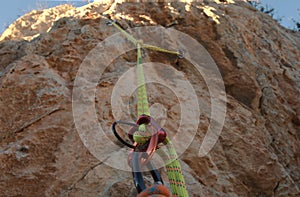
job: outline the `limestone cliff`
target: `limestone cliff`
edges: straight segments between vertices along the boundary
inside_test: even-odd
[[[193,72],[190,62],[167,54],[145,51],[145,57],[154,62],[164,62],[184,74],[193,86],[199,100],[202,113],[199,119],[200,123],[195,138],[184,154],[180,157],[190,196],[300,196],[300,33],[283,28],[269,16],[256,10],[245,2],[236,0],[224,1],[211,1],[159,3],[127,3],[119,1],[112,1],[108,3],[92,3],[80,8],[64,5],[49,9],[31,12],[23,16],[13,23],[1,36],[0,49],[0,188],[1,196],[134,196],[135,192],[130,172],[114,169],[95,158],[83,144],[76,130],[72,110],[72,92],[77,72],[88,53],[104,40],[118,31],[106,25],[107,17],[114,19],[124,28],[128,28],[159,25],[167,29],[174,29],[187,34],[203,45],[213,58],[222,75],[227,93],[227,110],[225,123],[221,134],[213,149],[204,157],[198,157],[199,146],[211,121],[210,116],[210,98],[205,82],[200,74]],[[110,101],[113,88],[119,76],[135,64],[135,52],[128,52],[113,61],[104,73],[95,93],[95,104],[98,120],[109,133],[111,123],[115,120],[111,111]],[[158,88],[149,93],[152,102],[164,104],[169,122],[178,122],[177,115],[179,110],[174,95]],[[166,131],[174,129],[172,124],[166,124]],[[164,169],[160,169],[164,177]]]

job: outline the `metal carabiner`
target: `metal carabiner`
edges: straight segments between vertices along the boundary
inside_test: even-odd
[[[113,123],[112,128],[114,134],[119,141],[123,144],[132,149],[131,150],[128,156],[128,163],[131,167],[133,176],[134,184],[139,194],[146,189],[146,187],[143,176],[142,169],[145,165],[147,167],[154,181],[154,184],[159,185],[163,185],[163,181],[158,171],[152,163],[151,159],[157,148],[157,145],[165,140],[166,136],[166,132],[160,127],[158,125],[152,117],[145,115],[141,115],[136,123],[132,123],[121,121],[117,121]],[[152,134],[150,139],[144,144],[139,144],[135,142],[133,136],[136,131],[138,131],[140,125],[142,124],[149,125],[152,130]],[[116,124],[124,124],[128,125],[132,127],[127,134],[129,138],[133,144],[126,142],[119,134],[116,129]]]
[[[119,124],[125,124],[131,126],[132,126],[132,127],[129,132],[128,135],[131,135],[129,134],[135,132],[131,130],[133,130],[137,128],[138,126],[137,124],[133,123],[126,122],[122,121],[117,121],[115,122],[114,122],[112,126],[112,130],[116,138],[123,144],[129,147],[130,148],[135,149],[136,147],[135,145],[131,144],[130,144],[121,138],[116,129],[116,125]]]
[[[141,162],[140,163],[141,159],[140,157],[143,155],[139,152],[133,152],[131,163],[132,168],[132,172],[133,176],[134,184],[138,192],[139,193],[146,189],[146,187],[143,176]],[[163,184],[163,181],[158,171],[154,166],[151,161],[150,161],[146,163],[146,165],[150,172],[155,184]]]
[[[106,23],[106,25],[110,26],[114,25],[112,24],[116,22],[116,20],[113,20],[109,19]]]

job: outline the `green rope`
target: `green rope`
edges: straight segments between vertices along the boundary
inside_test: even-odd
[[[184,177],[182,172],[181,165],[180,165],[176,151],[170,139],[168,138],[167,137],[164,143],[166,144],[168,151],[169,160],[165,161],[166,165],[167,173],[171,189],[173,197],[177,196],[180,197],[186,197],[188,196],[188,192],[186,186]]]
[[[138,96],[137,103],[138,118],[142,115],[146,115],[150,116],[149,106],[148,101],[145,79],[144,74],[142,63],[141,45],[138,41],[137,44],[137,69],[138,89]],[[142,144],[146,143],[151,136],[151,133],[147,128],[145,124],[140,124],[139,127],[138,131],[134,133],[133,137],[134,141],[140,144]]]
[[[141,48],[144,48],[172,54],[180,55],[179,52],[172,51],[164,49],[151,45],[145,44],[141,41],[136,40],[136,39],[125,31],[114,22],[110,23],[117,28],[129,41],[136,45],[137,49],[137,68],[138,90],[138,104],[137,109],[138,117],[144,114],[150,116],[149,106],[144,73],[142,65],[142,59]],[[166,167],[172,193],[173,197],[188,197],[188,193],[183,175],[176,151],[170,139],[167,137],[164,143],[167,147],[169,160],[166,161]],[[134,140],[139,143],[144,143],[148,140],[150,135],[146,134],[147,130],[146,125],[143,124],[139,126],[139,131],[134,133]]]
[[[174,51],[163,49],[162,48],[147,44],[143,44],[143,48],[144,48],[157,51],[167,53],[178,55],[182,55],[178,52],[176,51]]]
[[[113,21],[111,21],[111,23],[109,24],[111,24],[119,30],[122,34],[126,36],[126,38],[130,41],[135,45],[137,44],[137,40],[132,36],[125,31]]]
[[[137,70],[138,88],[138,117],[144,114],[150,116],[149,106],[148,101],[148,96],[147,96],[145,80],[143,68],[142,63],[141,44],[139,43],[137,43]]]

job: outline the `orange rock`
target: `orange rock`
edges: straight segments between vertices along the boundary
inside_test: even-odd
[[[80,8],[64,5],[49,9],[29,12],[17,20],[0,36],[0,194],[7,196],[136,196],[131,173],[109,167],[94,157],[84,145],[76,131],[72,110],[72,91],[77,72],[83,61],[91,61],[91,64],[97,64],[96,60],[84,58],[101,42],[119,31],[106,25],[105,14],[109,14],[112,19],[116,19],[123,28],[159,25],[186,33],[204,46],[216,63],[222,75],[227,93],[227,107],[226,120],[218,141],[206,157],[198,157],[199,148],[204,138],[211,120],[211,99],[204,78],[194,70],[190,62],[167,54],[145,51],[145,60],[153,62],[161,62],[172,66],[180,72],[193,86],[197,95],[201,112],[200,123],[194,141],[180,157],[190,196],[300,196],[300,130],[299,126],[300,66],[300,34],[284,28],[270,17],[254,9],[244,1],[224,1],[141,3],[127,3],[120,1],[96,2]],[[110,131],[111,122],[115,121],[110,103],[112,91],[120,76],[135,65],[135,52],[130,51],[113,60],[104,72],[95,93],[95,109],[98,120],[111,140],[115,140]],[[173,91],[161,85],[149,84],[148,90],[150,104],[161,103],[166,111],[164,128],[170,137],[175,135],[180,123],[180,106]],[[123,105],[130,103],[130,110],[126,114],[135,114],[134,97],[120,99]],[[167,185],[166,174],[162,168],[160,171]],[[163,76],[173,74],[157,72]],[[111,48],[111,54],[119,50]]]

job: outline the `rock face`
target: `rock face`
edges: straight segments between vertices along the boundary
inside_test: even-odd
[[[203,113],[199,119],[200,123],[195,137],[192,143],[180,158],[190,196],[300,196],[300,188],[300,36],[299,32],[293,32],[280,26],[270,17],[256,10],[243,1],[216,1],[198,2],[146,3],[126,3],[122,2],[100,3],[93,3],[80,8],[64,5],[50,9],[31,12],[20,18],[3,33],[0,39],[0,110],[0,193],[4,196],[135,196],[135,191],[130,172],[114,169],[95,158],[83,144],[76,130],[72,112],[72,91],[77,72],[85,57],[97,44],[118,31],[106,25],[107,16],[117,20],[123,28],[160,25],[166,28],[172,28],[187,34],[203,45],[215,61],[223,77],[227,95],[227,107],[226,120],[221,134],[213,149],[204,157],[198,157],[199,148],[210,121],[210,99],[205,82],[201,76],[190,69],[190,63],[167,54],[160,54],[153,52],[145,52],[145,56],[153,62],[160,62],[171,65],[184,74],[195,88]],[[115,121],[111,111],[110,96],[119,76],[134,65],[135,53],[128,52],[117,59],[107,68],[97,88],[95,100],[97,117],[105,129],[110,130],[111,123]],[[165,106],[167,119],[165,126],[166,131],[175,129],[170,122],[178,122],[177,116],[180,109],[174,96],[166,90],[158,90],[154,89],[149,94],[152,103],[160,103]],[[160,170],[165,178],[164,169]]]

